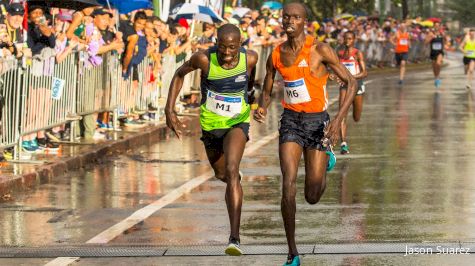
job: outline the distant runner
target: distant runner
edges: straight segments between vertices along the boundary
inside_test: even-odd
[[[358,90],[353,102],[353,118],[356,123],[360,120],[363,108],[363,96],[365,92],[364,78],[367,76],[366,66],[363,53],[354,47],[356,37],[354,32],[349,31],[344,34],[344,49],[340,49],[337,53],[341,63],[346,67],[358,82]],[[349,149],[347,141],[347,128],[346,117],[344,117],[341,126],[341,137],[340,154],[349,154]],[[346,97],[348,88],[345,84],[341,84],[340,89],[339,104],[340,102],[340,109]]]
[[[435,21],[434,27],[429,33],[426,38],[425,43],[430,45],[430,58],[432,61],[433,70],[435,79],[434,84],[437,89],[441,86],[440,74],[444,56],[445,55],[444,51],[445,45],[445,35],[443,31],[440,27],[440,23]]]
[[[407,59],[408,61],[408,55],[410,47],[410,37],[406,26],[403,22],[399,27],[395,35],[391,39],[392,44],[395,46],[395,58],[396,62],[400,69],[399,85],[402,85],[404,81]]]
[[[464,54],[463,62],[464,64],[465,69],[465,73],[467,76],[467,81],[466,86],[467,90],[472,88],[473,75],[475,68],[475,28],[471,28],[469,32],[469,35],[465,37],[459,48]]]

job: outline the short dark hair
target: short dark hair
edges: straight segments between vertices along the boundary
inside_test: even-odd
[[[148,18],[144,11],[140,11],[136,13],[134,17],[134,21],[139,20],[137,19],[142,19],[147,20]]]
[[[256,22],[257,21],[264,19],[266,23],[268,20],[268,18],[266,16],[260,15],[256,18]]]
[[[239,38],[240,41],[241,35],[240,29],[236,26],[232,24],[225,24],[220,27],[219,26],[217,33],[219,39],[220,36],[227,35],[233,35]]]
[[[183,27],[182,25],[178,23],[176,23],[172,24],[169,28],[170,34],[174,35],[178,34],[178,32],[177,28],[179,27]]]
[[[298,2],[291,2],[286,4],[285,4],[284,8],[288,5],[295,4],[299,5],[303,8],[305,12],[305,16],[307,20],[310,20],[311,18],[311,14],[312,14],[309,8],[304,3]]]

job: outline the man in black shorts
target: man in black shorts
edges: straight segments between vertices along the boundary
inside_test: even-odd
[[[253,101],[248,93],[252,91],[255,75],[255,67],[259,56],[255,52],[241,48],[241,35],[239,29],[231,24],[226,24],[218,29],[218,38],[217,45],[205,50],[201,50],[197,52],[177,70],[172,80],[165,109],[167,126],[180,138],[183,126],[178,119],[174,109],[176,100],[183,85],[185,75],[200,68],[202,75],[201,83],[202,97],[200,109],[200,122],[203,133],[202,138],[208,158],[216,177],[227,184],[225,197],[231,228],[229,240],[225,253],[229,255],[241,255],[239,232],[243,194],[240,179],[239,167],[249,135],[250,111],[250,105]]]
[[[432,61],[433,70],[435,79],[434,83],[436,88],[439,88],[441,84],[440,76],[441,68],[443,62],[445,43],[445,35],[443,31],[440,26],[440,22],[435,22],[434,27],[429,33],[426,38],[425,43],[430,45],[430,58]]]

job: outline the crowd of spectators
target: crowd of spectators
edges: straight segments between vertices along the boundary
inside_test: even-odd
[[[0,23],[0,72],[4,71],[4,60],[10,58],[16,58],[26,64],[32,60],[40,60],[53,56],[56,63],[61,63],[69,54],[81,51],[86,56],[86,60],[91,67],[103,64],[101,55],[107,53],[121,54],[122,76],[126,79],[138,80],[137,67],[147,55],[154,60],[154,75],[158,77],[171,70],[162,68],[163,57],[169,55],[175,56],[177,62],[184,60],[189,52],[207,48],[215,44],[218,24],[198,22],[195,26],[195,32],[191,32],[191,21],[183,19],[163,21],[153,13],[152,9],[138,10],[126,15],[119,15],[117,11],[100,6],[85,8],[81,10],[72,10],[30,5],[25,9],[26,3],[17,0],[2,6],[2,17]],[[423,24],[421,19],[400,21],[390,18],[381,21],[380,17],[354,17],[350,15],[318,21],[311,20],[306,27],[307,33],[313,35],[323,42],[330,43],[334,48],[342,44],[344,32],[354,31],[357,39],[356,47],[363,51],[367,59],[369,67],[382,67],[393,64],[393,45],[391,40],[401,23],[408,25],[411,41],[420,45],[414,45],[414,56],[409,59],[416,62],[426,59],[422,52],[424,48],[422,44],[429,27]],[[232,23],[239,27],[242,33],[242,45],[252,50],[255,46],[272,47],[286,40],[281,26],[282,10],[274,10],[264,7],[259,10],[250,10],[238,13],[236,8],[226,7],[223,15],[224,23]],[[69,140],[68,126],[61,126],[45,132],[39,132],[22,138],[24,151],[33,152],[43,149],[58,149],[54,141]],[[84,117],[83,123],[88,124],[83,136],[87,138],[100,139],[104,137],[103,131],[111,128],[108,113]],[[126,126],[137,127],[144,125],[139,119],[147,119],[143,116],[123,121]]]

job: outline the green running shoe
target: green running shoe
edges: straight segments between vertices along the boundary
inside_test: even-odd
[[[332,149],[328,150],[327,149],[326,153],[329,157],[329,158],[327,166],[327,172],[329,172],[335,167],[336,163],[336,158],[335,154],[334,154]]]
[[[288,255],[287,261],[282,265],[285,266],[300,266],[300,261],[299,256],[295,256],[293,258],[292,255]]]
[[[342,142],[341,145],[340,153],[343,155],[345,154],[349,154],[350,153],[349,150],[348,144],[346,142]]]

